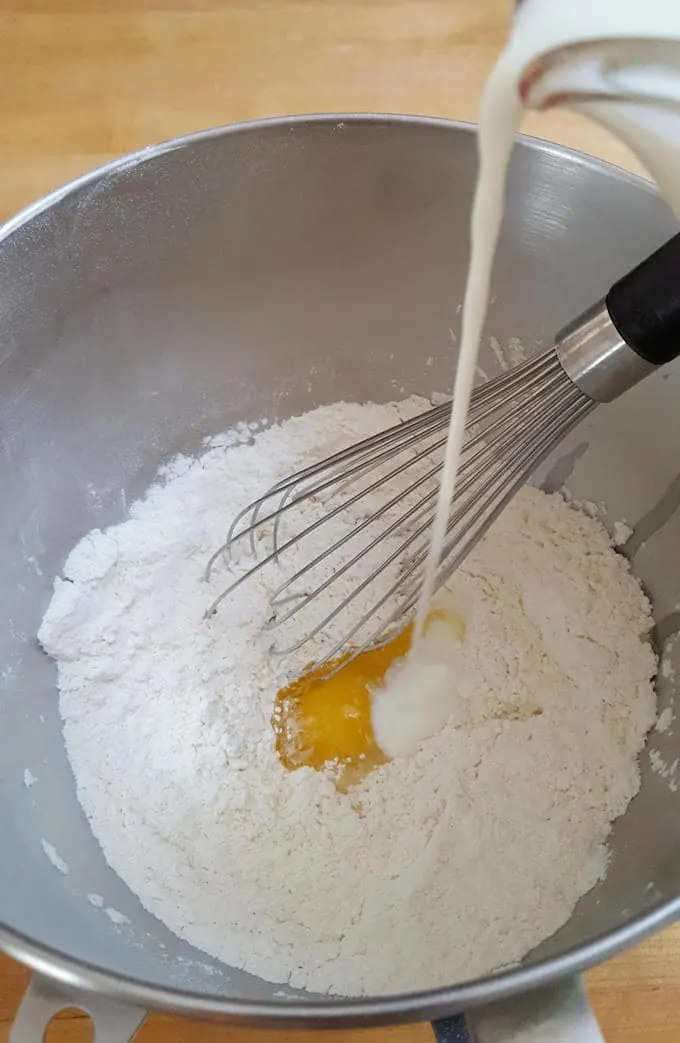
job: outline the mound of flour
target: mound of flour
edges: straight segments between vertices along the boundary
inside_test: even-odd
[[[109,863],[159,920],[203,951],[274,982],[350,995],[431,987],[474,976],[519,958],[567,920],[577,900],[606,873],[608,828],[639,788],[637,757],[655,713],[650,605],[602,526],[553,496],[526,487],[451,581],[448,595],[465,607],[466,629],[449,720],[413,754],[381,766],[344,796],[324,773],[284,770],[275,753],[270,717],[274,695],[315,653],[307,647],[293,659],[270,659],[261,627],[270,614],[268,578],[250,581],[207,622],[202,615],[226,579],[219,573],[210,588],[201,580],[207,559],[239,508],[289,472],[411,413],[414,402],[400,406],[336,404],[291,420],[239,445],[237,435],[214,440],[199,460],[176,459],[123,525],[86,535],[67,560],[38,637],[57,662],[64,735],[82,806]],[[233,575],[251,565],[246,557],[232,566]]]

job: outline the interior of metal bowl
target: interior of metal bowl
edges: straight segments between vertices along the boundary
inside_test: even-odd
[[[7,949],[65,980],[129,992],[129,982],[144,983],[143,1001],[203,1011],[293,1013],[312,999],[218,964],[174,937],[147,912],[108,867],[80,809],[61,737],[54,669],[34,639],[53,581],[71,547],[87,530],[120,521],[168,457],[200,449],[202,439],[244,420],[281,418],[336,399],[388,401],[404,394],[444,392],[451,387],[468,248],[468,220],[477,164],[473,129],[435,121],[389,118],[321,118],[271,122],[208,133],[145,152],[71,186],[8,225],[0,244],[0,774],[0,920]],[[481,366],[492,375],[512,337],[531,353],[676,229],[668,210],[646,184],[604,165],[545,144],[525,141],[516,149],[510,176],[509,205],[499,249]],[[636,530],[627,550],[656,607],[657,637],[672,661],[672,635],[680,626],[680,456],[680,368],[677,364],[594,416],[551,461],[541,477],[605,508],[608,521],[626,519]],[[419,1000],[387,998],[367,1007],[327,1001],[329,1011],[433,1013],[468,1002],[596,959],[674,914],[680,892],[680,795],[644,754],[642,791],[613,830],[611,867],[605,881],[583,899],[569,924],[527,959],[525,969]],[[652,744],[668,767],[680,753],[680,730],[652,736]],[[659,684],[660,707],[673,705],[676,693],[671,671]]]

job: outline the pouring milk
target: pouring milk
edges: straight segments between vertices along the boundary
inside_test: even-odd
[[[372,710],[373,727],[380,746],[394,755],[413,753],[422,739],[437,732],[448,718],[453,691],[446,679],[451,672],[435,643],[427,638],[426,627],[460,462],[481,334],[487,309],[492,264],[504,210],[507,169],[523,107],[544,108],[560,105],[573,109],[608,127],[638,155],[658,184],[666,200],[680,217],[680,0],[522,0],[507,45],[490,76],[483,95],[479,124],[479,171],[472,214],[471,253],[464,303],[461,341],[439,497],[417,607],[411,649],[388,678],[386,689],[374,694]]]
[[[438,504],[416,617],[413,648],[417,658],[443,546],[450,505],[455,489],[480,339],[488,302],[491,269],[504,209],[506,174],[516,130],[519,126],[523,107],[540,108],[567,106],[606,126],[635,152],[656,181],[664,197],[680,218],[680,0],[539,0],[522,0],[506,47],[489,78],[483,95],[479,124],[479,172],[472,215],[471,254],[464,302],[460,353],[456,372],[452,409]]]

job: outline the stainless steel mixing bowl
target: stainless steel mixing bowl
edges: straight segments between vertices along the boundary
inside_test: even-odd
[[[40,975],[14,1035],[18,1041],[73,990],[102,1019],[112,1039],[126,1039],[142,1013],[120,1006],[157,1007],[193,1014],[312,1026],[439,1017],[546,986],[609,956],[676,917],[680,911],[680,794],[642,756],[643,789],[612,833],[612,863],[606,880],[582,900],[569,923],[516,968],[433,992],[354,1001],[299,994],[218,964],[168,933],[109,869],[79,807],[61,736],[53,667],[37,646],[35,634],[65,554],[88,529],[120,521],[162,463],[177,451],[197,451],[203,437],[246,419],[280,417],[340,398],[385,400],[414,391],[425,394],[449,389],[467,258],[469,212],[476,167],[474,129],[439,121],[388,117],[326,117],[282,120],[216,130],[143,151],[69,185],[11,221],[0,234],[0,584],[0,774],[0,944]],[[509,206],[498,255],[482,365],[489,374],[499,367],[489,337],[503,345],[515,336],[531,351],[609,288],[610,283],[677,230],[674,220],[648,184],[594,160],[545,143],[523,140],[516,150],[510,175]],[[627,547],[656,607],[658,641],[669,648],[680,625],[680,461],[680,369],[677,364],[595,415],[552,460],[542,477],[554,486],[566,479],[576,498],[606,503],[609,519],[626,518],[636,529]],[[680,753],[680,729],[652,739],[667,765]],[[659,683],[660,706],[673,705],[677,688],[669,675]]]

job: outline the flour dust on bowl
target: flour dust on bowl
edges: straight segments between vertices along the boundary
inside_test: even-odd
[[[83,179],[21,215],[5,228],[0,245],[4,275],[0,324],[3,627],[0,717],[2,741],[0,912],[2,946],[37,972],[15,1039],[26,1040],[29,1015],[47,1014],[74,996],[126,1039],[148,1007],[215,1017],[314,1027],[436,1018],[525,994],[537,1006],[547,987],[610,955],[674,918],[680,907],[680,849],[674,724],[674,659],[680,581],[677,446],[680,372],[675,364],[587,419],[536,476],[547,491],[567,485],[574,499],[592,504],[608,525],[627,522],[625,551],[654,606],[656,644],[663,661],[657,688],[662,721],[641,757],[642,787],[610,835],[611,860],[605,878],[582,898],[568,922],[517,966],[432,989],[342,999],[280,985],[220,963],[168,931],[109,868],[79,805],[62,737],[54,668],[35,638],[68,552],[87,532],[121,522],[161,469],[179,453],[195,454],[209,437],[242,424],[277,421],[340,401],[387,403],[417,395],[427,399],[450,388],[457,317],[466,272],[469,212],[476,170],[474,130],[438,121],[380,117],[328,117],[276,121],[210,132],[154,149]],[[667,210],[647,184],[591,159],[525,139],[515,151],[480,365],[487,377],[499,372],[519,342],[527,355],[551,343],[553,335],[677,230]],[[169,573],[162,592],[170,600],[180,595]]]

